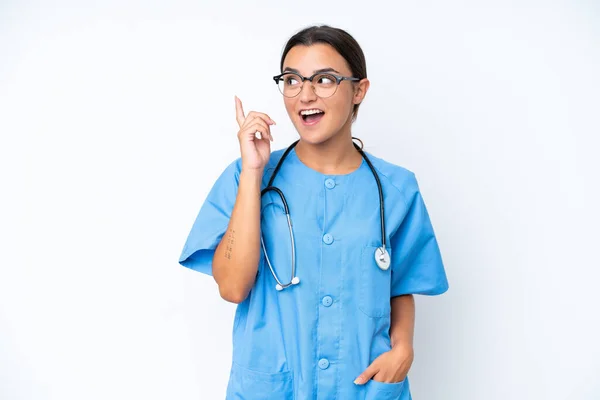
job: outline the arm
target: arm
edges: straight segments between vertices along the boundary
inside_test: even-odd
[[[392,349],[389,354],[394,354],[392,358],[397,366],[397,373],[403,378],[407,375],[414,360],[414,353],[413,342],[415,318],[415,305],[414,296],[410,294],[391,298],[391,321],[390,334]],[[394,375],[394,381],[397,381],[398,377]]]
[[[236,119],[240,128],[238,136],[242,158],[242,166],[236,198],[227,229],[215,251],[213,259],[213,276],[219,287],[219,291],[222,298],[233,303],[241,303],[246,299],[256,279],[260,257],[260,227],[261,183],[265,166],[271,157],[270,143],[273,139],[270,130],[270,125],[276,124],[268,115],[254,111],[244,115],[242,104],[236,95]],[[261,139],[255,139],[255,132],[262,133]]]
[[[408,346],[412,348],[413,344],[413,340],[415,319],[415,303],[413,295],[404,295],[391,298],[391,324],[390,333],[392,348],[396,348],[398,346]]]
[[[246,299],[255,281],[260,257],[260,215],[262,170],[241,171],[238,192],[228,227],[215,251],[213,262],[213,276],[218,285],[220,294],[223,299],[233,303],[240,303]]]

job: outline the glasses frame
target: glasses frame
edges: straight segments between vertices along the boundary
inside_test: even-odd
[[[293,96],[287,96],[280,91],[284,97],[293,98],[299,95],[302,91],[303,86],[305,81],[309,81],[314,94],[321,98],[327,98],[332,96],[336,93],[339,86],[341,82],[345,80],[350,81],[360,81],[360,78],[343,76],[338,75],[328,72],[319,72],[315,73],[309,77],[305,77],[298,73],[290,71],[287,71],[273,77],[273,79],[279,88],[279,82],[284,75],[292,74],[300,78],[301,82],[301,87],[297,94]],[[316,93],[316,89],[313,83],[314,78],[320,75],[326,75],[334,77],[336,81],[336,86],[334,92],[329,96],[324,97],[320,96]]]

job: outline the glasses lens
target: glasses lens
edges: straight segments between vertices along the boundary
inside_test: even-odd
[[[330,97],[336,92],[337,88],[337,81],[335,77],[329,74],[322,74],[314,77],[313,81],[313,85],[315,89],[317,96],[322,97]]]
[[[302,81],[300,77],[296,74],[292,73],[286,73],[281,76],[278,81],[278,86],[280,91],[284,96],[289,97],[295,97],[301,91],[302,85]]]

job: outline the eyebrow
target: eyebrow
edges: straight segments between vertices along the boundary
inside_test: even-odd
[[[319,70],[315,70],[312,72],[316,74],[319,73],[330,72],[334,72],[339,74],[340,72],[330,67],[326,67],[328,68],[317,69]],[[299,70],[290,67],[286,67],[283,72],[293,72],[299,74],[300,74]]]

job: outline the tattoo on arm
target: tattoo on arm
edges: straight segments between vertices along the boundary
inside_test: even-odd
[[[235,243],[235,232],[233,229],[229,231],[228,236],[226,241],[226,245],[225,258],[231,261],[231,257],[234,243]]]

